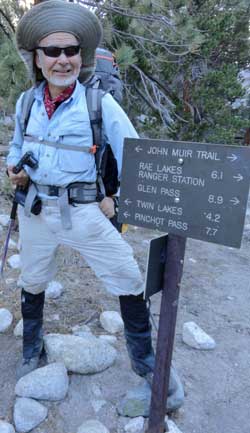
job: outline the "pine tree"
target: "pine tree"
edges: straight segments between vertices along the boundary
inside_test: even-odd
[[[148,120],[141,129],[145,134],[164,138],[169,137],[174,139],[224,143],[232,144],[240,130],[247,127],[244,109],[233,109],[234,101],[242,97],[243,93],[238,78],[239,71],[248,66],[249,50],[249,16],[250,6],[248,0],[188,0],[160,0],[156,2],[148,0],[139,1],[127,0],[118,1],[107,0],[100,2],[80,1],[80,3],[94,6],[104,23],[105,31],[105,44],[115,52],[121,67],[126,85],[126,106],[132,116],[142,112],[148,114]]]
[[[104,44],[116,54],[125,84],[125,107],[133,121],[139,118],[143,120],[137,126],[142,134],[153,137],[168,138],[174,139],[235,144],[237,136],[248,127],[249,122],[248,107],[236,107],[235,101],[243,97],[243,91],[238,78],[238,73],[249,66],[249,19],[250,5],[248,0],[161,0],[118,0],[74,0],[78,3],[94,9],[104,25]],[[8,97],[10,103],[15,100],[17,94],[27,86],[24,68],[15,50],[13,43],[13,28],[18,18],[23,12],[16,1],[0,0],[0,42],[6,41],[0,45],[0,96]]]

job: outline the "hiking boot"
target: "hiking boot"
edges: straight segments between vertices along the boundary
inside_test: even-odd
[[[42,328],[43,320],[44,292],[36,295],[30,293],[22,289],[21,305],[23,320],[23,353],[22,357],[18,363],[16,374],[17,378],[18,379],[34,370],[38,367],[40,357],[43,351],[43,332]]]
[[[18,380],[22,377],[28,374],[38,368],[38,367],[40,356],[36,356],[34,357],[29,359],[21,358],[18,363],[17,365],[16,374],[16,379]]]
[[[127,349],[133,371],[138,375],[143,377],[154,369],[155,356],[152,345],[151,332],[151,326],[149,318],[149,310],[146,302],[143,298],[143,294],[141,294],[136,296],[132,295],[119,296],[121,314],[124,324],[124,331]]]
[[[143,294],[135,296],[134,295],[120,296],[119,298],[122,318],[124,322],[124,331],[128,353],[130,358],[132,368],[135,373],[146,379],[152,389],[153,374],[155,359],[154,351],[152,345],[151,330],[151,326],[149,318],[149,309],[146,302],[143,298]],[[166,410],[169,412],[174,411],[180,408],[184,401],[184,392],[182,384],[178,375],[174,368],[171,366],[168,393],[167,406]]]
[[[38,353],[34,356],[30,358],[24,358],[24,356],[22,356],[19,360],[17,364],[16,371],[16,379],[18,380],[22,377],[38,368],[41,360],[44,356],[44,361],[42,362],[45,362],[46,358],[46,353],[44,348],[43,341],[42,344],[40,348]]]
[[[183,386],[179,377],[175,369],[171,365],[170,372],[169,385],[168,392],[166,408],[166,413],[172,412],[177,410],[183,405],[184,401],[184,391]],[[153,377],[153,372],[151,372],[146,374],[145,379],[152,389]]]

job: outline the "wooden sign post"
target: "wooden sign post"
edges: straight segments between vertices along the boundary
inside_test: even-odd
[[[181,237],[174,235],[169,235],[167,243],[166,259],[164,281],[161,304],[159,326],[156,353],[156,362],[154,371],[151,403],[148,428],[148,433],[164,433],[165,429],[165,419],[167,395],[169,383],[170,371],[174,341],[176,321],[178,305],[180,285],[183,268],[185,249],[186,238]]]

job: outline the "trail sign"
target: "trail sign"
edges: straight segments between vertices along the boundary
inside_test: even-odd
[[[183,236],[235,247],[240,247],[242,237],[250,180],[250,149],[246,147],[160,140],[140,139],[125,139],[124,147],[119,212],[118,221]]]

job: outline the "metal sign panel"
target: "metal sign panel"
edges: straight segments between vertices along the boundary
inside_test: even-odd
[[[138,226],[145,227],[179,235],[239,248],[241,243],[250,181],[250,147],[218,145],[212,144],[143,139],[125,139],[124,147],[119,212],[118,221]]]
[[[163,235],[159,237],[151,240],[150,239],[150,243],[148,253],[146,272],[144,294],[144,298],[147,299],[154,294],[162,290],[163,289],[165,265],[166,261],[166,255],[167,241],[168,235]]]

